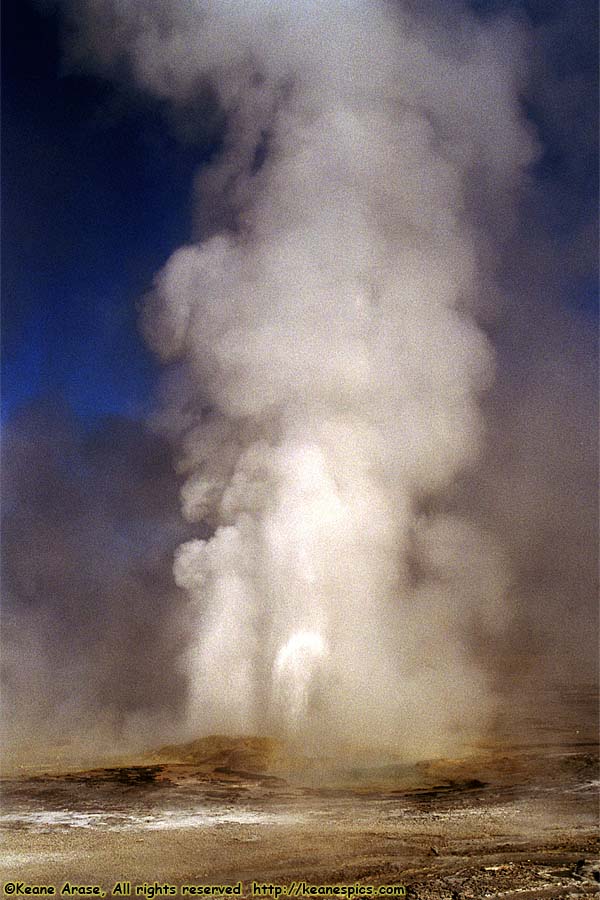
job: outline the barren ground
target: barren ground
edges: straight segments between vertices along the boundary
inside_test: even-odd
[[[79,884],[99,884],[109,897],[116,881],[131,881],[133,888],[144,883],[210,884],[243,882],[243,896],[251,896],[253,881],[287,886],[302,880],[309,884],[406,885],[408,897],[459,900],[470,898],[539,898],[596,897],[600,888],[598,824],[598,767],[595,695],[582,691],[559,722],[555,717],[551,726],[532,720],[490,744],[459,759],[330,769],[285,757],[280,745],[265,739],[207,738],[182,747],[172,747],[130,764],[77,772],[43,773],[3,779],[3,833],[0,877],[5,888],[8,881],[57,885],[57,894],[66,880]]]

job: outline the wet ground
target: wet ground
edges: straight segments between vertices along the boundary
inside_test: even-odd
[[[600,887],[598,824],[598,758],[593,703],[585,702],[585,714],[570,713],[572,720],[530,721],[528,729],[515,729],[510,742],[506,736],[460,759],[321,771],[318,779],[307,770],[283,774],[281,765],[264,758],[264,741],[215,739],[161,752],[142,764],[3,779],[1,881],[62,886],[66,880],[79,884],[99,884],[109,897],[117,881],[130,881],[134,897],[137,885],[216,884],[242,882],[242,895],[252,896],[252,881],[284,886],[301,896],[306,888],[296,885],[354,885],[356,897],[365,886],[402,885],[414,900],[597,897]],[[142,886],[137,895],[150,896],[152,892]]]

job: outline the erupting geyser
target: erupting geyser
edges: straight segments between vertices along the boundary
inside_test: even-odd
[[[180,414],[183,511],[190,520],[211,523],[212,537],[183,544],[176,558],[175,578],[197,605],[197,635],[189,657],[192,686],[190,729],[323,734],[323,740],[391,740],[409,734],[412,747],[439,745],[447,735],[477,725],[485,712],[486,683],[465,643],[472,622],[490,636],[502,628],[509,575],[503,554],[491,539],[451,512],[422,511],[422,498],[438,496],[479,456],[483,427],[477,396],[491,383],[492,352],[472,313],[484,273],[484,246],[467,199],[485,185],[489,220],[510,206],[510,189],[533,149],[515,111],[518,45],[509,22],[496,27],[475,23],[441,51],[437,30],[422,34],[409,14],[384,2],[169,4],[170,39],[145,26],[133,67],[142,81],[182,102],[209,76],[228,120],[223,153],[197,180],[205,227],[201,240],[176,252],[161,272],[147,307],[145,326],[150,343],[167,359],[185,358],[187,384]]]
[[[416,752],[478,727],[486,715],[486,679],[469,645],[475,634],[489,640],[504,628],[511,572],[499,543],[441,499],[458,476],[478,460],[485,428],[478,399],[493,379],[493,352],[476,319],[477,299],[493,272],[492,235],[510,232],[514,188],[535,152],[517,107],[523,57],[518,27],[508,20],[429,20],[406,4],[369,0],[249,1],[88,2],[77,5],[92,49],[106,66],[127,57],[136,81],[180,110],[194,109],[194,97],[214,96],[226,125],[220,151],[198,176],[199,237],[168,260],[145,307],[144,326],[149,343],[166,360],[182,360],[166,417],[180,442],[183,514],[210,535],[179,547],[174,577],[193,602],[195,626],[187,661],[190,679],[189,730],[320,733],[324,741],[404,739]]]
[[[280,757],[353,760],[461,755],[474,738],[498,738],[512,719],[570,710],[570,693],[555,692],[555,681],[578,685],[597,681],[598,491],[596,296],[596,8],[589,0],[540,3],[518,0],[18,0],[8,10],[10,125],[8,160],[19,177],[35,166],[23,198],[12,192],[10,331],[19,340],[3,426],[1,746],[20,765],[70,743],[74,760],[182,743],[232,748],[241,734],[264,760],[284,740],[294,746]],[[151,417],[139,419],[150,376],[127,310],[130,285],[146,282],[148,261],[185,230],[188,211],[193,214],[188,243],[170,254],[143,301],[139,329],[166,369]],[[36,222],[54,218],[52,241],[34,227],[22,246],[23,202]],[[189,207],[180,195],[194,158],[198,164]],[[71,187],[67,204],[53,202],[55,184]],[[38,347],[38,323],[49,326],[48,346]],[[102,215],[89,217],[97,198],[107,199]],[[42,78],[34,96],[28,88],[32,71]],[[118,248],[100,267],[98,252]],[[61,33],[64,60],[54,59]]]

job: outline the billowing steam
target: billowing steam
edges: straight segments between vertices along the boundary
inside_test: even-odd
[[[495,354],[480,322],[490,320],[496,266],[516,227],[516,199],[537,149],[517,103],[525,75],[523,35],[514,22],[434,19],[395,3],[353,0],[274,2],[77,0],[78,53],[92,56],[104,71],[126,65],[139,85],[164,99],[183,117],[197,95],[215,99],[226,123],[220,153],[198,176],[199,233],[193,242],[175,252],[158,276],[142,322],[149,343],[165,361],[181,361],[162,420],[177,435],[183,516],[204,528],[204,537],[183,542],[175,553],[174,578],[193,604],[185,660],[190,684],[186,730],[190,733],[221,731],[276,733],[312,742],[405,742],[412,752],[437,750],[482,728],[493,710],[491,684],[499,667],[486,648],[502,644],[514,623],[515,555],[500,535],[513,526],[496,515],[473,514],[474,500],[463,487],[490,451],[481,400],[494,381]],[[490,499],[480,476],[472,488]]]
[[[198,631],[190,662],[196,690],[192,718],[204,730],[289,731],[321,739],[388,741],[408,732],[414,745],[438,746],[441,738],[479,722],[487,685],[464,645],[464,625],[476,616],[490,634],[504,626],[508,574],[499,548],[453,515],[419,515],[421,499],[444,489],[480,452],[483,427],[477,395],[491,383],[492,351],[473,317],[480,270],[478,233],[467,212],[469,189],[478,178],[494,184],[498,208],[509,202],[501,185],[513,184],[532,155],[532,143],[515,115],[515,74],[508,48],[515,41],[510,28],[496,33],[474,29],[444,53],[383,3],[263,4],[248,6],[208,4],[166,43],[153,47],[151,80],[162,87],[175,50],[187,59],[186,81],[210,72],[229,117],[226,152],[199,184],[203,204],[225,199],[229,207],[225,228],[174,255],[159,277],[146,322],[151,344],[167,358],[185,356],[206,410],[184,437],[181,465],[188,475],[183,491],[184,514],[194,522],[209,517],[216,527],[211,539],[186,543],[177,554],[174,578],[198,603]],[[410,570],[410,554],[418,556],[425,575],[416,582]]]
[[[532,157],[532,142],[516,115],[515,30],[474,27],[442,50],[402,14],[381,3],[177,4],[147,14],[128,39],[135,73],[150,88],[179,102],[210,77],[228,118],[224,153],[199,180],[200,204],[221,210],[212,232],[174,254],[159,277],[144,322],[150,343],[165,359],[185,358],[203,408],[184,435],[179,467],[188,475],[182,493],[184,515],[193,522],[211,520],[215,531],[208,539],[188,541],[176,553],[175,578],[197,605],[197,635],[190,652],[193,726],[204,730],[283,731],[349,740],[358,733],[385,742],[404,732],[428,744],[480,717],[485,683],[464,645],[464,625],[476,616],[485,631],[502,630],[508,574],[495,543],[453,515],[420,515],[422,499],[444,489],[480,453],[483,425],[477,398],[492,380],[493,354],[473,315],[482,268],[480,236],[468,208],[472,191],[491,184],[490,219],[512,202],[508,191]],[[113,10],[124,29],[137,26],[123,3]],[[415,581],[410,556],[418,556],[424,576]]]

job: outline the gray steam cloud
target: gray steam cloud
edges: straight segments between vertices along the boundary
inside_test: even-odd
[[[578,646],[579,677],[590,677],[595,651],[582,637],[593,631],[596,521],[593,421],[594,357],[586,331],[567,310],[551,262],[560,251],[570,274],[582,263],[585,223],[571,227],[568,247],[557,247],[542,219],[560,195],[559,182],[538,198],[532,170],[543,151],[521,102],[528,92],[547,113],[553,104],[542,88],[544,38],[518,20],[381,2],[254,2],[79,0],[66,7],[71,19],[71,61],[115,77],[126,76],[168,103],[182,122],[203,97],[209,122],[225,121],[222,153],[197,175],[197,234],[165,264],[145,305],[143,326],[148,342],[166,363],[176,361],[157,423],[176,441],[183,516],[202,536],[183,541],[175,552],[174,580],[187,599],[183,652],[169,660],[173,586],[166,586],[156,605],[142,600],[167,669],[178,666],[186,681],[157,694],[157,705],[181,710],[181,733],[260,732],[296,737],[310,744],[402,742],[408,754],[443,752],[491,727],[508,672],[553,671]],[[121,634],[122,610],[111,605],[114,632]]]
[[[171,447],[139,424],[116,418],[83,435],[67,406],[56,398],[45,398],[21,410],[6,429],[3,444],[2,494],[3,578],[2,653],[3,761],[18,757],[51,759],[57,746],[91,755],[151,739],[156,731],[173,729],[186,706],[188,686],[178,653],[187,632],[185,598],[173,583],[170,572],[173,549],[189,533],[178,515],[178,483],[172,469]]]

